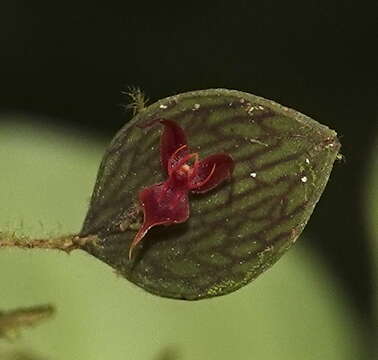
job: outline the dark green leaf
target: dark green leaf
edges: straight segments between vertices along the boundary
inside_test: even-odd
[[[148,291],[161,296],[192,300],[221,295],[231,292],[248,283],[273,264],[298,238],[309,218],[326,184],[340,146],[335,132],[302,114],[262,98],[236,91],[215,89],[185,93],[164,99],[148,107],[121,129],[109,146],[102,162],[88,212],[80,236],[97,235],[97,243],[84,247],[88,252],[115,268],[121,275]],[[160,165],[159,143],[162,125],[152,122],[159,118],[174,120],[186,131],[190,148],[200,154],[201,158],[220,152],[229,153],[235,160],[235,169],[232,180],[206,194],[190,195],[191,215],[186,223],[152,229],[136,249],[134,259],[128,261],[128,249],[141,220],[136,211],[138,193],[142,188],[165,180],[165,174]]]

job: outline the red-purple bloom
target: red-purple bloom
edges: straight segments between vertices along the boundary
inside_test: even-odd
[[[185,222],[189,216],[189,203],[188,196],[189,192],[196,193],[204,193],[214,188],[227,179],[231,177],[234,167],[234,162],[230,155],[224,153],[220,153],[209,156],[203,160],[199,160],[199,153],[190,153],[185,134],[182,128],[172,120],[159,120],[165,126],[161,137],[160,148],[161,163],[169,178],[165,181],[143,189],[139,193],[139,199],[144,215],[144,221],[131,244],[129,251],[129,259],[131,258],[132,252],[135,247],[142,239],[150,228],[157,225],[167,225]]]

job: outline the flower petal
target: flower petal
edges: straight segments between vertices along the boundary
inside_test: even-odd
[[[138,232],[133,240],[129,250],[129,259],[131,258],[133,249],[141,241],[148,231],[148,230],[157,225],[168,225],[174,223],[181,223],[186,221],[189,216],[189,207],[188,194],[187,190],[179,191],[176,189],[169,186],[167,181],[163,183],[156,184],[142,190],[139,194],[139,200],[143,209],[144,217],[144,221]]]
[[[189,181],[189,186],[191,191],[197,193],[203,193],[208,191],[212,189],[221,183],[225,180],[231,177],[234,167],[234,162],[231,156],[223,153],[218,153],[220,154],[215,154],[195,163],[192,176]]]
[[[161,134],[160,149],[161,163],[163,168],[170,174],[169,168],[173,167],[177,161],[178,161],[188,153],[187,145],[187,141],[186,136],[182,128],[177,124],[173,121],[163,119],[159,121],[164,125],[164,129],[162,135]]]

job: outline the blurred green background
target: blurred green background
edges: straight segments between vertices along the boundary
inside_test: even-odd
[[[115,133],[132,116],[121,107],[128,101],[120,94],[129,85],[141,86],[153,101],[179,92],[215,87],[238,89],[269,98],[311,116],[339,133],[345,160],[336,164],[329,183],[303,235],[294,248],[270,270],[248,286],[235,293],[218,299],[189,303],[157,298],[117,277],[107,266],[79,251],[70,255],[38,251],[0,250],[0,310],[52,302],[59,308],[53,320],[25,332],[11,344],[0,340],[0,360],[7,360],[14,353],[34,354],[36,359],[110,359],[273,359],[372,359],[375,345],[376,275],[378,244],[378,118],[377,97],[376,2],[368,1],[359,7],[352,1],[278,1],[190,2],[96,4],[43,2],[33,3],[5,0],[0,5],[0,229],[35,235],[59,234],[79,230],[88,204],[97,169],[105,147]]]

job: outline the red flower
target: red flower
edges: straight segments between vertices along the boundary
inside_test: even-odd
[[[188,195],[189,191],[195,193],[204,193],[214,188],[227,179],[231,177],[234,167],[234,162],[230,155],[224,153],[214,154],[200,161],[198,153],[190,153],[188,148],[185,134],[182,128],[173,121],[169,120],[159,120],[165,126],[161,138],[160,148],[161,162],[163,168],[167,171],[168,177],[166,181],[151,186],[141,190],[139,193],[139,199],[144,215],[144,221],[131,244],[129,251],[129,259],[131,259],[132,252],[135,247],[143,238],[149,229],[157,225],[167,225],[185,222],[189,216],[189,204]]]

